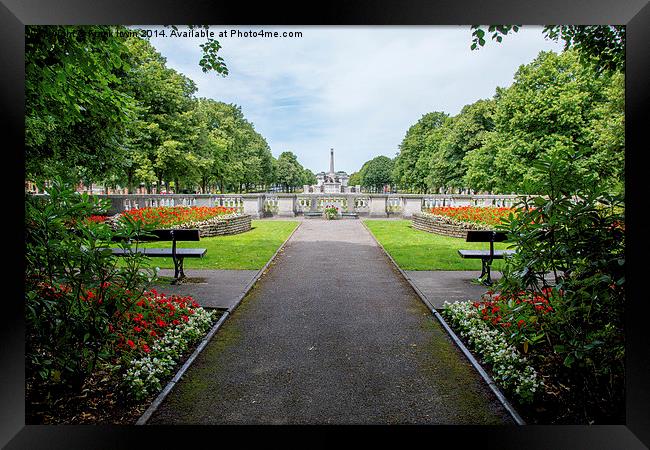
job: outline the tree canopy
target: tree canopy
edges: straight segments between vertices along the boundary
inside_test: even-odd
[[[497,88],[494,98],[481,100],[463,108],[458,115],[450,117],[438,112],[426,114],[406,132],[395,161],[393,176],[401,190],[421,192],[455,189],[471,189],[477,191],[536,193],[538,177],[532,167],[538,160],[562,153],[579,155],[569,161],[574,178],[581,183],[601,183],[613,192],[622,192],[624,169],[624,76],[621,71],[601,72],[592,64],[586,63],[577,50],[570,49],[560,53],[542,52],[530,63],[519,67],[509,88]]]
[[[156,51],[147,38],[125,27],[103,26],[26,26],[26,178],[35,181],[61,176],[72,182],[99,183],[112,187],[121,186],[132,192],[139,186],[160,191],[239,192],[266,188],[274,182],[274,160],[267,142],[246,119],[239,106],[196,97],[196,85],[192,80],[168,66],[165,58]],[[203,56],[199,64],[204,71],[214,71],[223,76],[228,74],[224,61],[218,54],[220,43],[208,40],[202,46]],[[313,178],[301,171],[301,181]]]
[[[557,41],[561,38],[565,43],[565,50],[573,49],[577,51],[582,61],[593,65],[597,73],[606,72],[610,73],[625,70],[625,43],[626,39],[625,26],[619,25],[549,25],[544,27],[543,33],[547,38]],[[507,34],[518,32],[522,25],[491,25],[487,27],[492,39],[500,43]],[[486,32],[483,26],[473,25],[471,50],[476,50],[486,44],[485,36]]]

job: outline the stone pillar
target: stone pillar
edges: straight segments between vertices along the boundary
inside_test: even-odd
[[[278,216],[283,217],[295,217],[296,215],[295,211],[296,195],[287,195],[283,196],[278,194]]]
[[[369,211],[369,217],[384,217],[382,218],[388,217],[387,210],[387,196],[369,196],[369,203],[368,207]]]
[[[420,213],[422,210],[422,197],[401,197],[402,207],[402,216],[405,218],[411,218],[414,213]]]
[[[263,195],[258,195],[254,196],[242,196],[243,208],[243,213],[249,215],[253,218],[258,219],[263,217],[264,197]]]

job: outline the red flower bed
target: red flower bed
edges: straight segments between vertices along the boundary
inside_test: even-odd
[[[101,215],[92,215],[88,217],[87,216],[85,220],[92,222],[99,223],[104,223],[107,218],[107,216]]]
[[[503,218],[507,218],[510,213],[516,213],[516,209],[501,207],[484,207],[465,206],[461,207],[435,207],[430,209],[431,214],[446,216],[459,221],[483,224],[494,226],[500,224]]]
[[[220,207],[222,206],[212,207],[193,207],[179,206],[177,207],[167,207],[145,208],[130,210],[123,213],[123,216],[127,216],[146,225],[167,226],[179,225],[184,223],[202,221],[210,219],[221,215],[230,214],[237,212],[236,208]]]
[[[497,328],[504,329],[507,333],[511,342],[515,344],[523,344],[523,350],[527,353],[529,344],[533,344],[542,338],[543,333],[540,334],[542,324],[546,315],[555,311],[551,303],[562,301],[563,291],[547,287],[538,293],[534,293],[522,291],[512,295],[504,294],[495,294],[490,290],[483,296],[483,301],[473,302],[473,306],[478,310],[482,319]]]
[[[167,296],[153,289],[144,293],[128,312],[115,317],[115,321],[109,325],[109,329],[115,336],[115,343],[118,351],[127,352],[150,353],[150,347],[157,338],[165,333],[168,328],[189,320],[189,316],[194,314],[199,305],[191,296],[182,297],[175,295]]]

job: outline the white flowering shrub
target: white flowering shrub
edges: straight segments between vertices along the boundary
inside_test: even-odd
[[[156,340],[150,348],[150,352],[132,360],[124,375],[124,383],[129,393],[139,400],[154,392],[162,389],[161,380],[171,374],[179,358],[189,347],[203,337],[214,321],[215,312],[197,308],[194,314],[190,316],[187,322],[182,322],[168,329],[163,336]]]
[[[471,302],[463,302],[451,303],[445,302],[442,314],[456,332],[465,339],[473,351],[480,355],[483,361],[491,366],[494,381],[507,391],[515,395],[521,402],[530,403],[534,398],[535,394],[543,384],[536,371],[518,351],[508,343],[502,331],[490,327],[480,316]]]

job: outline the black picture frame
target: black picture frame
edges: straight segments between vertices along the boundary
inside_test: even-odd
[[[64,0],[53,3],[42,0],[0,0],[0,90],[3,161],[10,165],[4,173],[5,224],[11,227],[3,242],[4,259],[10,263],[2,278],[10,289],[2,304],[3,320],[0,329],[0,443],[8,448],[134,448],[144,445],[161,448],[181,447],[204,438],[211,445],[225,445],[224,435],[236,433],[239,445],[264,433],[283,438],[272,442],[283,445],[293,442],[309,444],[318,433],[330,433],[340,438],[340,433],[355,431],[371,442],[414,433],[434,446],[442,439],[448,440],[446,446],[476,446],[480,448],[599,449],[634,449],[650,447],[650,359],[646,295],[642,290],[643,249],[647,247],[642,212],[647,201],[643,183],[645,167],[643,156],[647,151],[643,133],[647,127],[644,113],[649,107],[649,77],[650,7],[647,0],[608,1],[604,0],[567,2],[563,0],[536,2],[517,0],[447,0],[443,1],[331,0],[318,4],[265,2],[255,6],[242,2],[172,2],[168,0],[112,1]],[[23,255],[22,222],[24,186],[24,161],[21,149],[24,144],[24,25],[36,24],[168,24],[173,23],[308,25],[356,25],[563,24],[623,24],[627,26],[626,73],[626,226],[627,233],[626,380],[626,425],[493,427],[481,426],[382,427],[253,427],[249,427],[69,426],[25,426],[24,371],[24,316],[22,299]],[[308,438],[302,442],[295,439],[298,432]],[[472,35],[468,27],[468,47]]]

